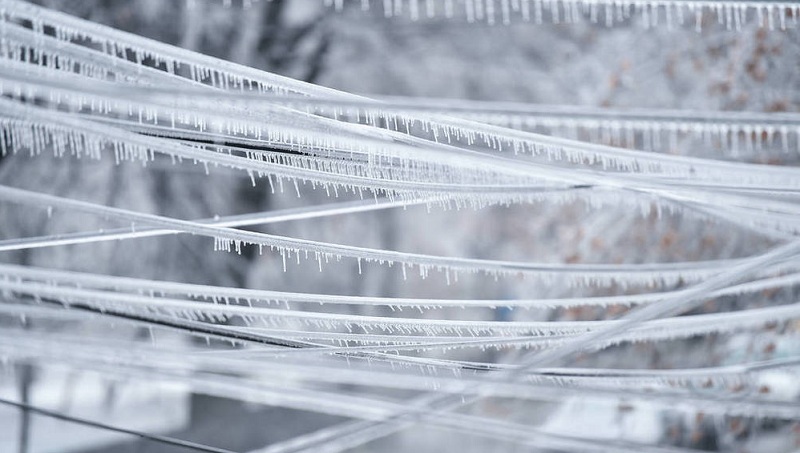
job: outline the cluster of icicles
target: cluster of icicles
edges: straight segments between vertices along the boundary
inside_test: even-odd
[[[663,451],[660,447],[551,433],[531,426],[450,410],[489,396],[543,402],[585,397],[702,411],[722,416],[778,419],[780,424],[800,421],[798,403],[768,391],[774,379],[798,380],[800,359],[794,357],[707,368],[675,370],[582,369],[568,366],[575,355],[596,353],[631,343],[650,343],[740,332],[776,332],[797,336],[800,303],[739,308],[729,300],[752,298],[800,285],[800,173],[794,168],[748,163],[738,148],[797,156],[800,119],[792,114],[687,114],[653,111],[624,112],[368,99],[288,79],[165,45],[15,0],[0,0],[0,154],[61,155],[147,164],[165,157],[175,164],[228,168],[248,174],[254,185],[301,193],[302,186],[325,190],[331,198],[362,198],[296,209],[192,220],[171,218],[0,185],[1,201],[44,209],[83,212],[131,227],[1,240],[0,252],[187,233],[208,238],[209,249],[237,254],[245,244],[282,257],[284,270],[295,261],[316,260],[322,273],[332,260],[382,264],[456,285],[460,274],[485,274],[496,279],[520,276],[544,285],[621,288],[630,295],[507,300],[356,297],[243,289],[136,279],[0,264],[0,317],[112,326],[121,334],[117,340],[38,329],[0,328],[0,357],[10,362],[58,363],[123,377],[179,381],[203,393],[345,416],[356,420],[270,447],[270,452],[344,450],[420,422],[559,451]],[[240,227],[419,205],[459,209],[523,203],[569,203],[578,199],[594,209],[610,206],[683,213],[751,229],[780,245],[748,258],[690,262],[625,264],[542,263],[448,257],[361,247],[246,231]],[[628,17],[632,5],[646,15],[663,8],[668,14],[711,8],[737,24],[750,9],[784,18],[783,6],[760,3],[659,2],[655,5],[631,1],[609,4],[607,15]],[[620,319],[589,321],[485,321],[480,316],[497,309],[562,310],[587,307],[600,310],[623,308]],[[716,142],[722,159],[687,157],[609,146],[626,138],[632,147],[645,142],[658,152],[661,133],[675,144],[682,133]],[[490,7],[535,16],[543,2],[484,0],[463,2],[475,21],[492,14]],[[475,362],[450,357],[449,350],[509,350],[519,359],[509,363]],[[595,142],[534,133],[538,128],[594,130]],[[159,338],[177,333],[203,339],[214,346],[161,344]],[[588,8],[590,16],[606,6],[599,2],[546,2],[546,8]],[[409,401],[375,396],[374,389],[413,390],[421,395]],[[418,1],[385,2],[392,14],[421,8]],[[391,317],[352,314],[364,306],[391,308]],[[715,301],[720,312],[678,316]],[[143,328],[151,333],[147,342],[125,334]],[[464,320],[447,316],[457,309],[479,314]]]
[[[755,20],[760,26],[784,30],[788,27],[797,25],[800,9],[796,2],[784,1],[712,0],[481,0],[323,0],[327,6],[341,10],[349,3],[360,6],[363,11],[378,9],[386,17],[408,17],[413,21],[443,17],[450,19],[459,17],[470,23],[501,23],[507,25],[517,22],[541,24],[545,22],[569,24],[586,21],[610,26],[637,18],[646,27],[666,26],[670,28],[692,23],[699,32],[708,16],[728,29],[740,30],[742,25]]]

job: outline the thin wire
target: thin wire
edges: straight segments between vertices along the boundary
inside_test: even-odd
[[[100,429],[136,436],[147,440],[194,450],[213,453],[236,453],[234,451],[200,444],[193,442],[160,435],[141,432],[84,419],[45,409],[27,404],[0,398],[0,404],[11,406],[40,415],[56,419]]]

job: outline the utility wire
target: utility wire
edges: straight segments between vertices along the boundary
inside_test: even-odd
[[[15,407],[39,415],[95,428],[136,436],[151,441],[198,451],[213,453],[237,453],[230,450],[204,445],[197,443],[160,435],[141,432],[76,417],[30,405],[26,403],[22,403],[0,398],[0,404]]]

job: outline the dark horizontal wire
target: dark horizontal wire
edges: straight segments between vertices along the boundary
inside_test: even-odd
[[[115,432],[136,436],[151,441],[180,447],[193,450],[214,453],[237,453],[233,451],[205,445],[175,438],[155,434],[151,434],[128,429],[76,417],[30,405],[30,404],[18,402],[0,398],[0,404],[15,407],[36,414],[68,422],[105,430]]]
[[[180,330],[192,334],[213,337],[217,340],[252,343],[293,348],[311,347],[316,345],[302,341],[287,339],[260,334],[253,334],[246,332],[233,331],[219,327],[215,325],[186,319],[173,319],[120,312],[113,309],[105,308],[101,309],[80,303],[70,303],[67,308],[74,310],[89,312],[103,316],[108,316],[146,324]],[[40,302],[55,306],[66,306],[62,302],[41,298]]]
[[[47,298],[38,298],[38,302],[52,306],[58,306],[108,317],[123,319],[147,325],[174,329],[191,334],[212,337],[218,340],[276,346],[291,348],[304,348],[319,347],[319,344],[306,341],[289,339],[268,335],[227,330],[211,324],[184,319],[170,319],[159,317],[119,312],[111,308],[98,308],[79,303],[72,302],[67,307],[63,302],[51,300]],[[492,364],[487,363],[452,361],[452,365],[456,368],[464,370],[481,371],[495,371],[499,369]],[[341,351],[333,353],[338,356],[363,357],[370,357],[375,360],[383,360],[382,354]],[[392,355],[390,359],[401,360],[406,356],[397,356]]]

